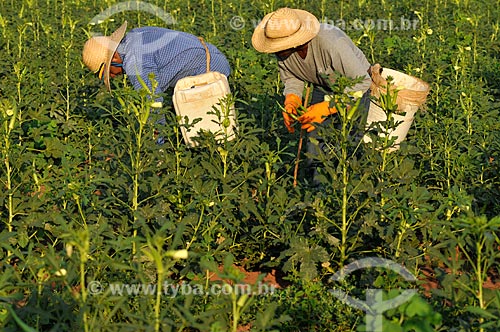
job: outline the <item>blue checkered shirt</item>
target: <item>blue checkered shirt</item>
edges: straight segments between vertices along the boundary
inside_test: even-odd
[[[206,52],[204,47],[197,37],[188,33],[157,27],[142,27],[133,29],[126,34],[117,49],[123,61],[123,68],[134,88],[138,90],[142,88],[138,75],[151,89],[151,83],[148,77],[150,73],[154,73],[158,86],[155,92],[159,94],[174,86],[178,80],[187,76],[199,75],[206,72]],[[206,43],[211,55],[210,70],[220,72],[227,76],[231,74],[230,66],[225,56],[212,44]]]

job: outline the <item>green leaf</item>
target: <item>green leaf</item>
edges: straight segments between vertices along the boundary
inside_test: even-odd
[[[29,241],[29,237],[27,231],[28,230],[24,227],[19,227],[17,234],[18,243],[21,248],[25,248],[28,245]]]
[[[326,249],[316,244],[310,245],[309,246],[307,238],[293,238],[290,244],[291,248],[282,253],[284,256],[291,255],[291,256],[283,267],[288,271],[297,264],[300,264],[300,270],[299,272],[300,276],[308,280],[314,279],[318,273],[316,263],[326,262],[330,259]]]
[[[58,138],[54,137],[45,137],[44,140],[46,146],[45,155],[48,157],[60,158],[63,157],[65,151],[67,151],[68,147],[68,146],[63,144]]]
[[[466,311],[474,314],[484,318],[491,319],[500,320],[500,317],[497,316],[486,310],[479,307],[473,306],[468,306],[464,309],[466,309]]]
[[[406,314],[410,317],[418,316],[425,317],[431,313],[432,309],[430,305],[424,300],[420,297],[416,296],[414,296],[412,300],[408,305],[406,308]]]
[[[406,332],[433,332],[435,331],[430,324],[426,321],[420,320],[416,321],[410,320],[412,321],[405,322],[403,325],[403,331]]]

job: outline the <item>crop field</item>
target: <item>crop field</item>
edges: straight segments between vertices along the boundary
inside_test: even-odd
[[[416,331],[500,331],[500,1],[468,0],[333,1],[277,0],[157,0],[131,1],[105,0],[1,0],[0,9],[0,331],[190,331]],[[318,127],[332,154],[311,156],[300,150],[301,132],[288,133],[281,114],[284,98],[275,55],[258,53],[250,44],[254,27],[266,14],[281,7],[304,9],[316,15],[320,21],[342,27],[371,62],[421,79],[430,85],[430,92],[399,149],[391,152],[389,140],[372,135],[372,143],[353,139],[348,129],[362,122],[362,112],[339,117],[341,123]],[[112,80],[113,94],[82,64],[82,46],[91,35],[110,35],[126,19],[130,29],[143,26],[160,26],[201,36],[226,54],[232,70],[229,80],[232,94],[221,104],[236,109],[238,125],[235,137],[219,139],[208,133],[199,136],[196,148],[184,144],[180,128],[191,126],[176,119],[171,90],[166,92],[161,110],[152,110],[150,94],[134,90],[124,76]],[[321,165],[314,184],[305,164],[309,156]],[[339,80],[333,91],[340,91],[350,80]],[[146,119],[165,115],[165,125]],[[158,144],[156,134],[162,132],[164,143]]]

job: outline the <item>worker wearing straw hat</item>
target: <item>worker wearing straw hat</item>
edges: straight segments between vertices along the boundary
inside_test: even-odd
[[[178,80],[185,77],[199,75],[205,73],[207,69],[206,51],[204,46],[200,41],[198,37],[184,32],[158,27],[142,27],[133,29],[126,34],[127,22],[125,22],[109,36],[94,36],[85,43],[83,50],[83,63],[103,81],[107,89],[111,92],[110,79],[118,75],[126,74],[133,87],[139,91],[142,87],[141,81],[142,79],[151,90],[152,86],[149,76],[152,72],[159,85],[154,93],[161,94],[169,88],[173,88]],[[226,76],[230,75],[230,66],[225,56],[212,44],[206,42],[210,55],[210,67],[212,71],[218,71]]]
[[[320,23],[316,17],[307,11],[288,8],[282,8],[266,15],[255,29],[252,38],[252,45],[259,52],[276,54],[280,75],[284,84],[285,106],[286,112],[283,112],[285,124],[289,131],[293,132],[293,119],[288,113],[297,114],[297,107],[302,104],[302,96],[305,82],[310,83],[327,91],[332,83],[328,81],[330,75],[336,71],[352,79],[363,76],[363,81],[350,88],[349,91],[361,91],[365,93],[370,89],[371,79],[367,72],[370,65],[363,53],[342,30],[334,26]],[[306,113],[297,119],[302,123],[302,128],[310,132],[315,129],[314,123],[320,123],[335,110],[330,108],[328,102],[321,102],[311,105]]]
[[[285,98],[283,115],[285,124],[289,132],[294,133],[295,117],[301,124],[301,128],[320,142],[319,149],[324,149],[324,144],[317,133],[315,124],[331,121],[336,112],[335,108],[330,107],[329,101],[325,101],[324,94],[321,90],[326,91],[330,90],[332,75],[336,72],[353,79],[362,77],[362,81],[344,92],[350,92],[361,91],[364,99],[362,104],[368,111],[369,91],[371,79],[367,72],[370,65],[363,53],[342,30],[334,26],[320,23],[314,15],[304,10],[287,8],[282,8],[266,15],[255,29],[252,38],[252,45],[257,51],[276,55],[281,80],[284,84],[284,94]],[[297,108],[301,105],[305,83],[309,83],[318,88],[313,90],[312,104],[303,115],[298,116]],[[307,144],[307,151],[314,156],[319,152],[318,147],[309,140]],[[317,172],[313,166],[313,173]]]

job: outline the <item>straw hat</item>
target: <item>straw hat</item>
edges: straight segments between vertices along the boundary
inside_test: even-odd
[[[111,62],[114,54],[118,46],[125,34],[127,26],[127,20],[120,27],[109,36],[98,36],[90,38],[85,44],[83,50],[83,62],[91,71],[96,72],[98,71],[103,63],[105,64],[104,78],[104,82],[108,90],[111,91],[109,75]]]
[[[252,45],[257,51],[265,53],[274,53],[302,45],[314,38],[318,33],[320,28],[320,24],[317,18],[309,12],[303,10],[287,8],[282,8],[266,15],[255,29],[252,38]]]

